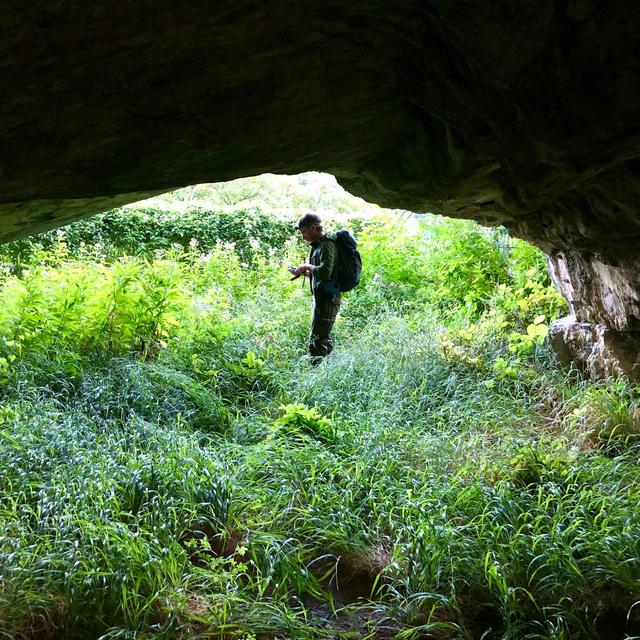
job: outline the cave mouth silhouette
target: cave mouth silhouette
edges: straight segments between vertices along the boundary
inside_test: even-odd
[[[507,227],[512,235],[532,241],[549,255],[551,273],[573,312],[554,332],[561,353],[595,375],[640,375],[640,141],[637,124],[640,119],[640,12],[621,2],[519,3],[517,12],[505,4],[450,2],[378,2],[364,7],[339,0],[325,4],[275,2],[262,6],[196,3],[177,11],[162,3],[153,7],[114,0],[108,7],[45,5],[2,8],[3,109],[0,113],[0,142],[4,153],[0,170],[0,241],[17,238],[189,184],[227,180],[269,172],[289,174],[312,170],[330,172],[350,193],[388,208],[435,212]]]

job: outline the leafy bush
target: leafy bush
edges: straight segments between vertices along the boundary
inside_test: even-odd
[[[151,263],[132,258],[121,260],[108,267],[96,262],[65,263],[58,268],[36,267],[24,272],[22,278],[12,277],[6,281],[0,295],[4,305],[0,318],[0,330],[5,337],[5,344],[21,355],[49,349],[73,348],[82,356],[96,353],[119,354],[135,351],[144,355],[154,353],[175,324],[175,314],[185,303],[179,284],[184,275],[180,264],[170,260],[159,260]]]
[[[473,316],[488,309],[499,285],[509,283],[509,268],[505,245],[506,235],[504,230],[483,230],[467,221],[450,220],[446,223],[432,224],[429,229],[426,250],[429,256],[425,272],[425,302],[436,306],[446,312],[454,313],[461,307]]]
[[[548,447],[539,444],[535,446],[526,446],[517,451],[509,463],[510,469],[506,478],[517,487],[532,488],[550,481],[561,484],[570,473],[570,462],[565,451],[555,452],[549,451]]]
[[[295,236],[294,220],[280,220],[258,209],[240,209],[230,212],[219,212],[198,208],[190,208],[185,211],[168,211],[161,209],[139,206],[110,211],[70,225],[61,230],[44,233],[28,239],[13,242],[0,246],[0,257],[15,273],[26,263],[37,261],[45,254],[52,251],[63,241],[70,255],[104,256],[110,259],[123,255],[149,256],[158,251],[166,251],[177,248],[184,250],[195,247],[205,253],[214,249],[219,244],[225,244],[234,248],[242,261],[252,263],[259,259],[265,259],[270,255],[282,255],[286,241]]]
[[[316,408],[311,408],[299,403],[295,403],[280,407],[281,416],[275,420],[273,424],[278,434],[288,438],[298,438],[301,436],[309,436],[315,439],[328,443],[333,442],[336,437],[336,430],[331,420],[321,415]]]

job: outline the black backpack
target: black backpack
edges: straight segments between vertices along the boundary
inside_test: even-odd
[[[356,247],[357,245],[353,236],[346,230],[341,230],[336,233],[336,243],[338,251],[337,262],[337,267],[334,272],[335,273],[338,286],[341,292],[350,291],[359,284],[362,265],[361,257]]]

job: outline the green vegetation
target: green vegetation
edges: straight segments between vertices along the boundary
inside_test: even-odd
[[[270,211],[283,201],[281,181],[258,214],[247,207],[237,220],[226,209],[237,196],[270,186],[255,179],[243,185],[189,188],[153,204],[127,208],[4,248],[0,312],[0,636],[4,638],[234,638],[399,638],[572,639],[637,636],[640,581],[640,392],[628,382],[589,384],[572,372],[556,371],[544,340],[548,322],[564,312],[563,302],[549,285],[541,253],[499,231],[430,216],[402,217],[363,207],[356,222],[365,269],[361,286],[347,295],[335,331],[337,350],[317,368],[305,355],[310,303],[308,286],[290,280],[285,265],[300,262],[306,251],[285,222],[313,203],[294,190],[292,207],[281,220]],[[216,192],[230,202],[187,207],[179,218],[175,203]],[[346,215],[360,206],[346,199],[335,206]]]

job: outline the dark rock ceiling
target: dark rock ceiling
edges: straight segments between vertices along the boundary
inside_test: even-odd
[[[559,253],[574,276],[580,260],[638,275],[640,250],[640,5],[634,2],[577,0],[464,1],[448,0],[349,2],[211,1],[14,2],[0,2],[0,84],[3,88],[0,117],[0,241],[28,234],[156,193],[195,183],[219,181],[263,173],[331,172],[350,192],[385,206],[473,218],[487,224],[505,224],[513,233],[537,243],[555,260]],[[636,278],[623,306],[631,324],[640,322],[640,297]],[[597,305],[584,303],[581,320],[611,324]]]

